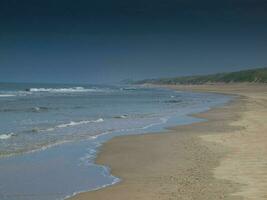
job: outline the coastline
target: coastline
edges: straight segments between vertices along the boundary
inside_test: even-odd
[[[170,128],[168,132],[156,134],[151,134],[116,137],[104,144],[96,162],[110,167],[113,175],[122,179],[120,183],[100,190],[81,193],[69,199],[77,200],[92,199],[201,199],[262,199],[266,198],[266,171],[264,167],[267,140],[263,137],[266,130],[264,120],[267,103],[267,85],[261,85],[227,84],[229,85],[174,86],[166,86],[172,89],[222,93],[239,95],[238,99],[224,106],[211,109],[207,112],[194,115],[194,116],[207,119],[207,121]],[[254,145],[248,145],[254,137]],[[255,127],[255,123],[261,127]],[[256,140],[253,134],[257,134]],[[255,148],[261,145],[259,149]]]

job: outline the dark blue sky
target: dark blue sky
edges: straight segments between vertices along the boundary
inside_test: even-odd
[[[210,73],[260,67],[267,66],[267,0],[141,0],[71,0],[0,0],[0,81],[45,82],[67,82],[102,83],[112,82],[127,78],[136,79]]]

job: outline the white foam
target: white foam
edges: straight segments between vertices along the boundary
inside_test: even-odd
[[[45,129],[45,131],[54,131],[56,129],[52,128],[47,128],[49,129]]]
[[[123,119],[127,118],[128,115],[124,114],[125,115],[115,116],[112,118],[119,119]]]
[[[30,88],[29,91],[32,92],[44,92],[61,93],[65,93],[82,92],[93,92],[102,91],[99,89],[94,89],[92,88],[90,89],[82,87],[72,87],[70,88]]]
[[[80,121],[76,122],[72,121],[70,123],[62,124],[59,125],[55,127],[59,128],[65,128],[67,127],[80,125],[84,124],[93,123],[98,123],[103,122],[105,121],[101,118],[100,118],[96,120],[88,120]]]
[[[94,121],[91,121],[96,123],[103,122],[104,122],[103,118],[100,118]]]
[[[1,134],[0,136],[0,140],[5,140],[11,138],[14,134],[15,133],[11,133],[7,134]]]
[[[0,94],[0,97],[12,97],[17,95],[9,94]]]
[[[81,193],[91,191],[96,191],[107,187],[118,183],[122,180],[118,178],[111,175],[111,177],[115,178],[114,179],[111,183],[105,184],[103,185],[90,190],[84,190],[76,192],[75,191],[72,195],[68,195],[62,199],[65,200],[74,196]]]
[[[89,139],[97,139],[99,137],[112,133],[112,131],[105,131],[107,132],[103,132],[103,133],[91,136],[90,137]]]
[[[160,117],[160,122],[150,124],[141,128],[142,129],[147,129],[152,127],[155,126],[159,125],[164,124],[168,121],[168,118],[166,117],[162,117],[161,119]]]

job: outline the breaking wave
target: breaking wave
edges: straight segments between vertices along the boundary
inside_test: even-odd
[[[58,126],[55,127],[57,128],[63,128],[67,127],[80,125],[84,124],[93,123],[98,123],[103,122],[105,121],[101,118],[100,118],[96,120],[91,120],[77,121],[79,122],[72,121],[68,123],[58,125]]]
[[[16,95],[10,94],[0,94],[0,97],[12,97]]]
[[[123,119],[127,118],[128,115],[124,114],[126,115],[115,116],[112,118],[119,119]]]
[[[8,134],[0,134],[0,140],[5,140],[11,138],[14,134],[15,133],[10,133]]]
[[[102,90],[93,88],[88,89],[90,88],[78,87],[73,87],[69,88],[32,88],[26,89],[26,91],[31,92],[44,92],[61,93],[65,93],[82,92],[97,92]]]

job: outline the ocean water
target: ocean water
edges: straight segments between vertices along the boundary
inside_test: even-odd
[[[232,98],[228,96],[216,94],[182,92],[165,89],[154,89],[141,87],[123,86],[62,85],[48,84],[0,84],[0,199],[7,200],[19,199],[26,200],[30,199],[45,200],[63,199],[78,192],[98,189],[118,182],[120,179],[111,175],[107,166],[95,165],[94,160],[101,144],[115,136],[122,135],[162,131],[169,126],[192,123],[201,120],[189,116],[190,114],[205,111],[212,107],[224,104]]]

